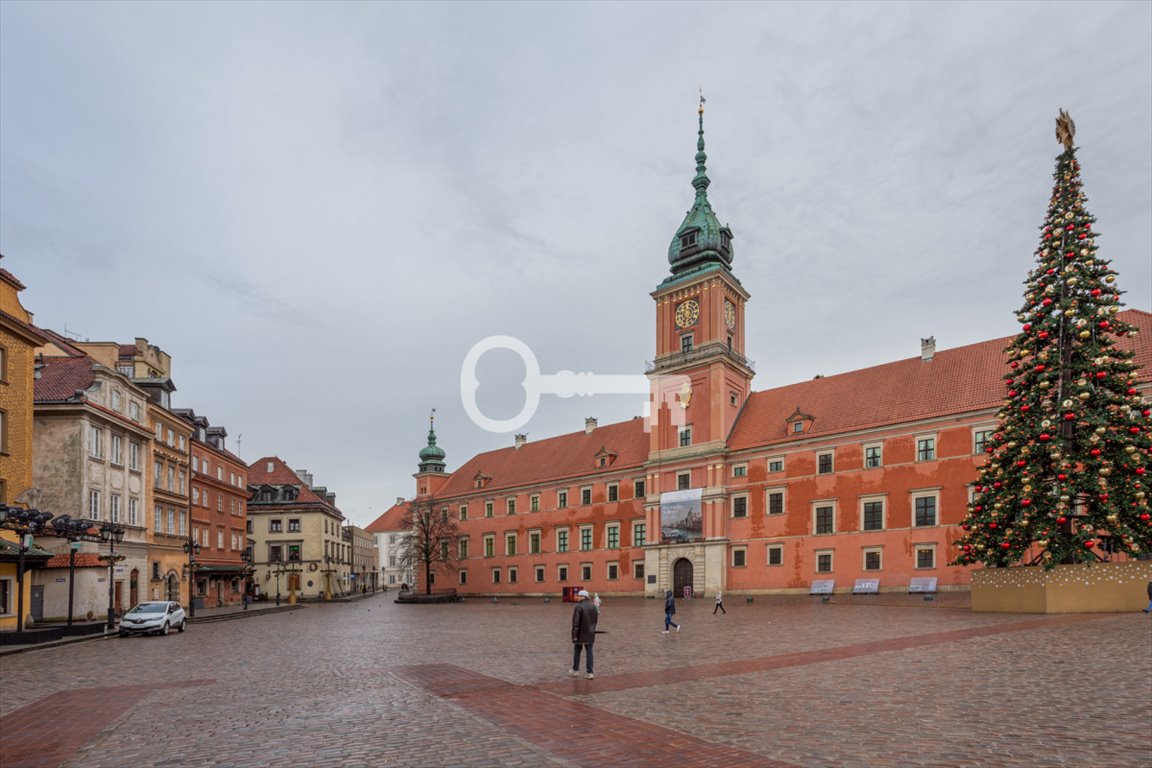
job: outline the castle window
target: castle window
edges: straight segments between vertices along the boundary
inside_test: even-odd
[[[679,443],[680,447],[686,447],[692,445],[692,429],[690,425],[682,428],[679,433]]]
[[[697,231],[691,231],[681,235],[680,242],[682,248],[688,248],[696,245],[697,241]]]
[[[730,248],[731,239],[731,235],[726,232],[722,231],[721,234],[721,247],[726,248]]]
[[[680,339],[681,352],[690,352],[693,348],[693,334],[683,334]]]

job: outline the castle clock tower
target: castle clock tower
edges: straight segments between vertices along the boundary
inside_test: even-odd
[[[663,393],[667,409],[681,408],[684,418],[667,418],[665,410],[651,434],[650,455],[656,459],[704,451],[721,450],[742,406],[750,393],[754,369],[745,356],[744,308],[749,295],[732,272],[733,253],[731,228],[719,222],[708,200],[702,100],[699,109],[699,124],[696,160],[695,200],[669,246],[671,273],[652,294],[656,304],[656,358],[648,367],[649,376],[662,377],[673,374],[683,377],[673,398]]]

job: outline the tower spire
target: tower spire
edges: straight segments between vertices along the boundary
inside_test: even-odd
[[[696,172],[692,182],[695,192],[694,202],[670,244],[668,257],[672,274],[665,282],[675,280],[706,269],[719,267],[730,271],[733,257],[732,232],[728,226],[721,225],[713,211],[707,196],[710,180],[707,174],[703,121],[704,106],[706,101],[701,89],[698,108],[698,133],[696,159]]]
[[[437,444],[437,440],[434,429],[435,408],[432,408],[429,418],[430,425],[427,440],[427,444],[419,453],[419,472],[444,472],[445,466],[445,452]]]

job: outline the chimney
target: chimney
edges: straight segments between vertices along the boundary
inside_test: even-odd
[[[585,421],[585,430],[586,434],[591,434],[598,425],[598,420],[593,417],[588,417]]]
[[[527,438],[526,434],[516,434],[515,437],[514,448],[518,449],[526,443]]]
[[[922,362],[928,362],[933,359],[936,349],[936,341],[934,336],[925,339],[921,338],[921,358]]]
[[[396,497],[396,503],[397,505],[401,505],[405,503],[405,498],[403,497]]]

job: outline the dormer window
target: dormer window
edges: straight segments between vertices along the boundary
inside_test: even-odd
[[[797,421],[792,423],[792,433],[802,433],[804,430],[804,421]]]
[[[483,474],[482,472],[478,472],[473,478],[474,484],[474,488],[478,489],[486,487],[491,482],[491,477]]]
[[[681,248],[687,248],[695,246],[697,243],[697,230],[692,231],[681,234],[680,241]]]
[[[725,231],[721,231],[720,235],[722,248],[730,248],[731,239],[731,235]]]
[[[814,421],[814,417],[801,411],[797,408],[787,419],[788,431],[791,434],[796,435],[808,432],[811,428]]]
[[[618,454],[609,450],[604,447],[602,447],[595,455],[595,466],[602,468],[607,467],[612,465],[616,459]]]

